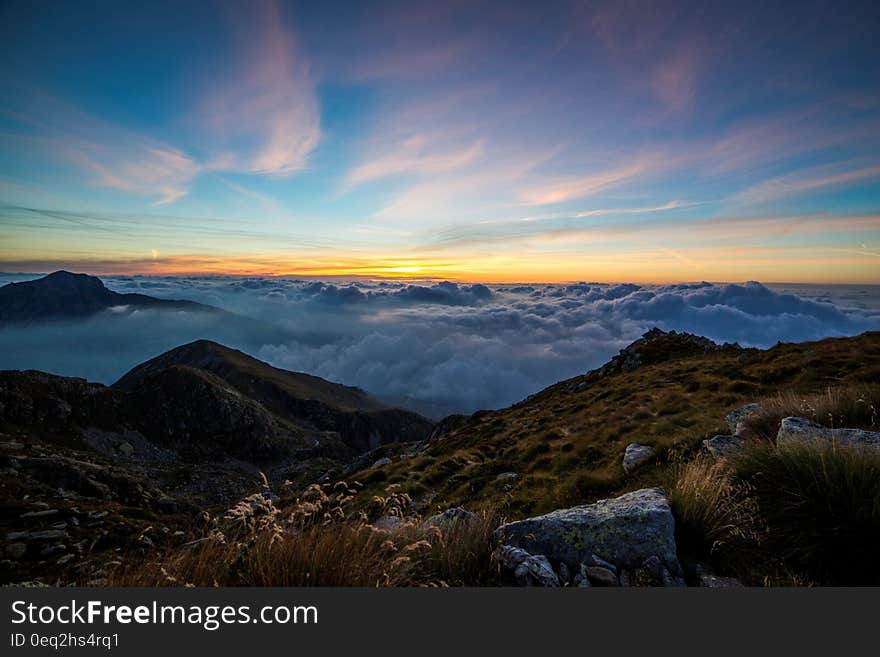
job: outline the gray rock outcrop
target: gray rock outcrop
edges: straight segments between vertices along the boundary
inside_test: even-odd
[[[797,444],[807,444],[819,441],[826,441],[848,446],[861,447],[880,450],[880,432],[874,432],[860,429],[846,428],[831,429],[818,424],[808,419],[800,417],[787,417],[781,421],[776,440],[778,446]]]
[[[499,544],[521,548],[530,554],[543,554],[552,564],[565,563],[570,572],[581,572],[581,565],[604,567],[592,559],[594,554],[601,555],[601,559],[618,569],[636,570],[642,568],[647,560],[654,557],[662,569],[669,573],[672,579],[682,575],[675,544],[675,523],[667,498],[661,490],[652,488],[639,490],[592,504],[554,511],[545,515],[506,524],[496,529],[496,538]]]

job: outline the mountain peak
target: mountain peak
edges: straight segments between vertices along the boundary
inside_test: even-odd
[[[60,270],[38,279],[13,283],[0,287],[0,321],[21,322],[33,322],[71,318],[84,318],[112,307],[124,306],[177,308],[193,311],[205,311],[218,312],[217,309],[192,302],[165,300],[139,294],[121,294],[108,289],[99,277]]]
[[[116,294],[107,289],[101,280],[96,277],[64,271],[58,271],[39,279],[8,284],[0,288],[0,320],[13,321],[29,321],[70,317],[81,317],[93,314],[113,305]]]
[[[64,270],[58,270],[38,279],[11,284],[20,287],[43,287],[62,286],[86,289],[98,289],[107,291],[106,286],[98,277],[82,273],[76,273]]]
[[[623,349],[607,363],[597,370],[599,376],[619,372],[630,371],[642,366],[701,353],[726,350],[739,351],[743,349],[736,343],[727,343],[719,344],[705,337],[685,332],[667,331],[654,327]]]

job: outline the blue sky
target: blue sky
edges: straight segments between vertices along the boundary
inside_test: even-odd
[[[0,11],[0,269],[39,272],[62,267],[97,273],[228,273],[437,278],[479,281],[634,281],[743,280],[880,283],[880,9],[870,3],[777,3],[412,3],[71,3],[5,2]]]

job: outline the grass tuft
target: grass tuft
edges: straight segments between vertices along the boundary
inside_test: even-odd
[[[748,485],[735,479],[731,470],[725,462],[701,457],[677,467],[675,482],[669,489],[669,500],[676,518],[676,537],[679,548],[683,553],[706,561],[725,571],[740,574],[748,570],[761,542],[760,521],[756,502]]]
[[[731,463],[737,479],[750,487],[761,518],[767,528],[763,549],[782,561],[787,568],[821,584],[864,585],[880,583],[880,565],[874,552],[880,540],[880,452],[820,442],[784,446],[758,445],[732,458]]]

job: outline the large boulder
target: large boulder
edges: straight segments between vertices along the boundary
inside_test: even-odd
[[[799,417],[786,417],[781,421],[777,436],[777,445],[782,446],[796,444],[808,444],[820,441],[832,442],[842,445],[857,447],[862,447],[880,450],[880,432],[875,432],[859,429],[846,428],[832,429],[825,427],[805,418]]]
[[[654,451],[654,447],[632,443],[626,447],[622,463],[622,466],[625,473],[629,473],[645,461],[650,458]]]
[[[564,563],[571,572],[579,572],[582,564],[593,564],[595,555],[621,569],[638,569],[651,557],[657,557],[664,568],[677,577],[681,572],[676,551],[674,518],[666,496],[660,489],[651,488],[634,491],[612,499],[602,500],[593,504],[558,510],[545,515],[506,524],[495,530],[498,543],[524,549],[528,554],[543,554],[554,564]]]

